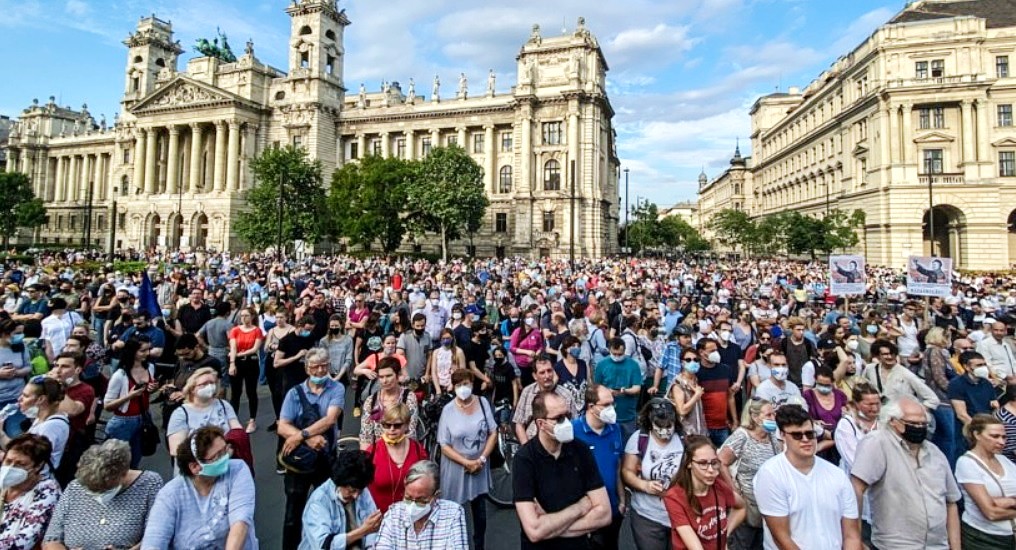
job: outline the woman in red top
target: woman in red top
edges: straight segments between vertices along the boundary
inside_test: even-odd
[[[706,550],[722,550],[726,548],[728,535],[742,522],[745,516],[744,502],[720,476],[721,464],[714,447],[706,436],[689,436],[685,444],[685,451],[679,471],[675,476],[671,488],[664,494],[664,503],[672,524],[671,543],[673,549]]]
[[[521,374],[522,387],[526,387],[534,382],[532,363],[535,357],[542,353],[545,345],[544,340],[538,325],[536,312],[530,311],[525,313],[522,324],[511,334],[509,350],[514,357]]]
[[[370,493],[378,509],[383,513],[394,503],[403,500],[405,488],[405,479],[411,466],[417,462],[428,459],[426,451],[419,442],[407,436],[411,414],[409,409],[404,403],[399,403],[386,409],[382,418],[383,433],[381,439],[367,448],[366,452],[371,455],[375,469],[374,479],[369,486]]]
[[[254,315],[251,309],[243,309],[239,314],[241,325],[231,328],[228,334],[230,348],[228,372],[231,390],[230,403],[235,411],[238,411],[244,384],[248,395],[250,418],[246,427],[246,433],[253,433],[256,429],[256,419],[258,406],[257,387],[260,370],[259,365],[258,354],[264,340],[264,335],[260,328],[254,324]]]

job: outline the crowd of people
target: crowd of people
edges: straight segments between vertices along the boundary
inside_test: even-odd
[[[199,253],[140,257],[151,265],[140,273],[122,273],[72,252],[4,266],[0,340],[1,548],[91,548],[482,549],[487,545],[487,498],[500,458],[499,437],[515,437],[518,447],[509,466],[522,549],[617,549],[625,519],[638,550],[726,548],[1011,548],[1016,540],[1016,279],[1003,275],[954,275],[948,297],[910,297],[900,271],[869,266],[864,296],[832,296],[825,265],[779,261],[703,262],[689,258],[580,260],[467,259],[446,262],[337,256],[278,261],[265,257]],[[254,524],[255,503],[285,497],[282,540],[258,540]],[[277,434],[276,471],[255,471],[251,435],[261,429]],[[285,495],[256,495],[254,475],[282,475]],[[145,458],[166,451],[174,464],[171,480],[143,468]],[[274,423],[258,426],[258,385],[268,385]],[[339,445],[345,415],[359,423],[358,445]],[[506,432],[495,413],[504,406],[512,411]]]

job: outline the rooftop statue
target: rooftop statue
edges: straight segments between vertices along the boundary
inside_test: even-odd
[[[205,38],[201,38],[196,41],[195,50],[206,57],[213,57],[227,63],[231,63],[236,62],[236,58],[229,45],[227,36],[217,27],[217,36],[211,43]],[[222,42],[222,46],[219,46],[219,41],[220,37]]]

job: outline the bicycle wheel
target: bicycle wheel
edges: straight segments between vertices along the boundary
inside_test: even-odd
[[[360,449],[358,436],[349,435],[339,439],[336,445],[336,452],[351,450],[358,450]]]
[[[499,507],[504,508],[509,508],[513,506],[513,494],[512,473],[506,468],[501,468],[491,469],[490,474],[490,486],[487,495],[489,500]]]

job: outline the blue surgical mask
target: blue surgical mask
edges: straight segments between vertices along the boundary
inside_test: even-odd
[[[696,361],[691,362],[683,363],[682,368],[692,374],[697,374],[700,368],[700,364]]]
[[[581,354],[581,348],[575,347],[568,349],[568,352],[571,356],[575,358],[579,358]]]
[[[10,337],[10,344],[14,345],[18,345],[23,344],[24,340],[24,334],[15,334]]]
[[[319,385],[324,385],[327,380],[329,376],[310,376],[309,379],[312,384]]]
[[[441,345],[445,347],[450,347],[454,341],[450,338],[442,338],[441,341]]]
[[[767,433],[774,433],[778,430],[778,426],[775,420],[767,419],[762,421],[762,425],[764,429]]]
[[[312,333],[308,330],[302,330],[297,334],[301,337],[310,337]]]
[[[230,456],[228,453],[218,459],[210,463],[201,463],[201,469],[199,475],[207,477],[217,478],[228,472]]]
[[[878,330],[878,326],[876,325],[868,325],[866,330],[868,334],[873,335],[877,334]]]

